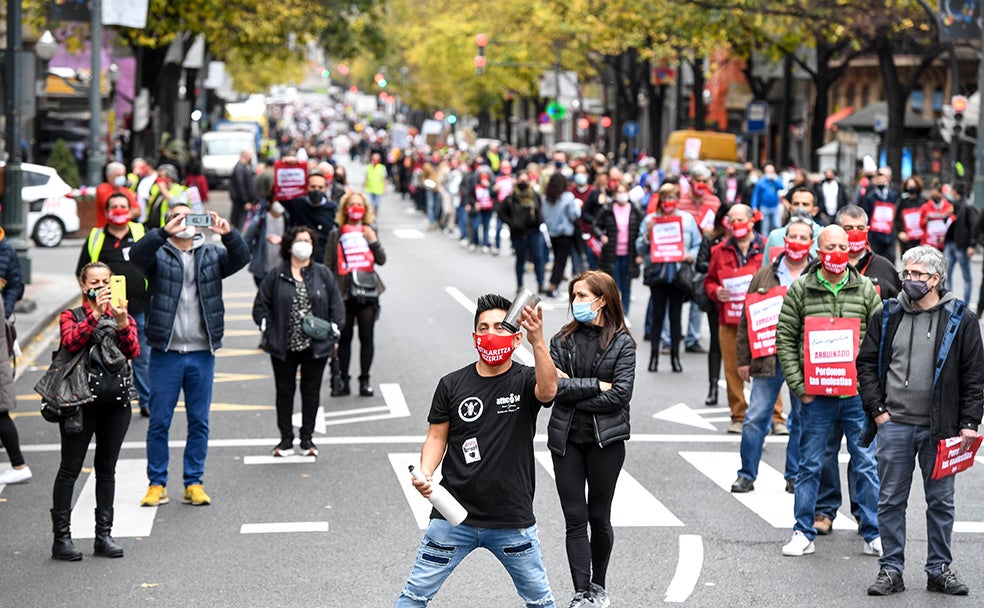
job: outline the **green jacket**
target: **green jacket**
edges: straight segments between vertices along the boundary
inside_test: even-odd
[[[882,308],[882,303],[872,283],[852,266],[848,266],[849,277],[847,283],[836,296],[827,288],[821,284],[817,276],[818,262],[810,266],[789,288],[781,311],[777,329],[777,354],[791,392],[801,399],[805,394],[803,367],[803,320],[807,317],[826,317],[861,318],[860,339],[864,338],[868,320]]]

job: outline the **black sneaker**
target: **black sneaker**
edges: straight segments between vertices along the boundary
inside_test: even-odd
[[[958,579],[955,573],[949,569],[949,565],[944,565],[940,574],[936,576],[927,578],[927,591],[938,592],[950,595],[968,595],[969,591],[968,586]]]
[[[685,347],[685,352],[690,353],[702,354],[706,354],[708,351],[704,348],[699,343],[695,343]]]
[[[905,587],[901,573],[890,570],[880,569],[875,582],[867,589],[867,594],[871,596],[885,596],[904,591]]]
[[[302,454],[306,456],[311,456],[318,457],[318,451],[315,445],[311,439],[302,439],[300,443],[300,449]]]
[[[288,439],[284,438],[273,450],[273,456],[278,457],[284,457],[293,455],[293,439]]]

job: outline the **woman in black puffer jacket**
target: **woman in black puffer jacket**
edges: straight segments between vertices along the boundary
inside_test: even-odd
[[[601,271],[587,271],[569,282],[569,294],[574,320],[563,327],[551,340],[550,351],[560,377],[558,391],[548,425],[548,447],[552,453],[556,483],[566,522],[566,545],[577,601],[592,598],[600,605],[606,605],[605,579],[613,542],[611,508],[616,482],[625,458],[625,442],[630,436],[629,405],[633,391],[636,363],[635,342],[626,328],[619,291],[612,277]],[[585,499],[585,482],[589,488],[590,502]],[[590,522],[590,542],[587,531]]]

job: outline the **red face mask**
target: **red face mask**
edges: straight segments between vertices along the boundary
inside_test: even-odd
[[[501,365],[508,361],[516,347],[512,344],[515,334],[505,335],[494,334],[490,333],[486,334],[481,334],[473,333],[473,337],[478,352],[482,361],[491,366],[496,366]]]
[[[675,200],[667,200],[660,203],[663,213],[668,215],[673,214],[676,210],[678,206],[678,202]]]
[[[751,229],[751,223],[747,221],[734,221],[730,223],[729,229],[735,238],[740,239],[748,235]]]
[[[785,239],[785,254],[788,259],[792,261],[798,261],[804,259],[809,253],[810,249],[812,246],[812,241],[807,242],[791,241],[789,239]]]
[[[831,274],[838,275],[843,273],[847,268],[849,260],[849,256],[848,252],[839,250],[831,252],[824,252],[821,256],[823,268]]]
[[[707,184],[701,182],[697,182],[692,185],[692,189],[694,193],[698,198],[702,198],[704,196],[709,193],[709,188]]]
[[[847,233],[848,237],[848,244],[850,253],[858,253],[864,251],[866,248],[868,240],[868,235],[867,231],[853,230]]]
[[[365,209],[366,208],[362,207],[351,206],[346,209],[346,214],[349,220],[357,222],[362,220],[365,215]]]
[[[109,211],[107,216],[110,223],[117,225],[122,225],[127,224],[130,218],[130,213],[128,209],[123,209],[117,208]]]

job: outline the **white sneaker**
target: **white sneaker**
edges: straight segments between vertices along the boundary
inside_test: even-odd
[[[0,475],[0,485],[6,485],[22,483],[32,478],[32,473],[29,467],[25,466],[20,469],[11,468]]]
[[[459,247],[464,248],[468,246],[468,239],[466,238],[462,238],[464,239],[459,240]]]
[[[791,541],[782,547],[782,555],[787,556],[802,556],[807,554],[811,554],[815,552],[815,544],[807,538],[802,532],[795,531],[792,536]]]
[[[862,550],[864,554],[868,555],[879,556],[879,557],[883,556],[883,550],[881,538],[877,537],[869,542],[864,542]]]

